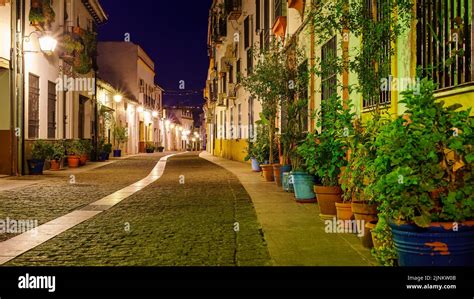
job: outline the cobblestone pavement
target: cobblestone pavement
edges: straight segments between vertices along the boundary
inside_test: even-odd
[[[173,266],[177,265],[196,266],[270,265],[270,259],[251,199],[236,177],[226,170],[198,157],[194,154],[184,154],[169,159],[163,176],[156,182],[109,210],[83,223],[11,261],[8,265],[83,266],[121,265],[130,266]]]
[[[0,219],[5,221],[6,219],[21,220],[37,220],[40,225],[89,204],[106,196],[147,176],[156,164],[163,154],[133,156],[128,159],[118,161],[93,170],[74,174],[76,183],[71,184],[70,176],[71,172],[63,171],[41,176],[28,176],[13,180],[39,180],[38,184],[6,191],[0,191]],[[0,243],[16,235],[14,234],[0,234]]]

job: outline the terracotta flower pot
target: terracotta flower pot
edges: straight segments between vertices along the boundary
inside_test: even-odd
[[[357,224],[362,223],[360,224],[365,223],[364,225],[373,221],[377,222],[378,218],[377,214],[378,214],[376,205],[370,205],[366,202],[360,201],[353,201],[352,204],[352,211],[354,214],[355,219]],[[363,240],[366,237],[365,234],[367,234],[367,230],[366,229],[363,237],[362,236]],[[357,227],[359,231],[363,228]]]
[[[365,224],[365,232],[363,237],[362,238],[362,243],[365,248],[369,248],[369,249],[374,247],[377,251],[380,246],[375,236],[372,232],[375,228],[377,224],[377,221],[372,221]]]
[[[339,186],[333,187],[315,186],[314,189],[316,194],[320,209],[321,217],[331,219],[337,215],[336,203],[342,203],[342,190]]]
[[[69,168],[78,168],[80,164],[80,157],[78,156],[68,156],[68,164]]]
[[[261,165],[262,170],[263,172],[263,176],[267,182],[273,182],[274,180],[273,167],[270,163],[269,165]]]
[[[275,181],[279,187],[282,186],[281,177],[281,171],[280,173],[281,165],[279,164],[275,164],[273,165],[273,169],[274,179]]]
[[[61,165],[60,161],[55,160],[51,160],[50,163],[50,167],[51,165],[50,170],[53,171],[59,171],[61,167]]]
[[[87,162],[88,156],[86,155],[81,155],[80,158],[80,166],[83,166],[87,164]]]
[[[336,202],[335,204],[337,212],[337,219],[340,220],[352,220],[353,218],[352,206],[351,203],[342,203]]]

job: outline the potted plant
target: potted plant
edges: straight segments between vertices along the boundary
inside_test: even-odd
[[[118,125],[114,127],[113,136],[116,148],[114,151],[114,157],[121,157],[122,152],[120,148],[121,148],[122,145],[128,141],[128,132],[126,128]]]
[[[31,25],[36,27],[41,30],[45,30],[50,28],[55,19],[55,13],[51,5],[51,0],[31,0],[31,6],[29,14],[29,20]]]
[[[348,145],[350,154],[348,164],[342,173],[341,181],[341,185],[343,192],[343,199],[344,203],[351,203],[351,207],[347,210],[345,218],[349,218],[353,215],[357,223],[358,227],[358,231],[364,231],[363,239],[365,238],[368,231],[359,226],[372,221],[377,221],[377,206],[376,202],[366,195],[365,191],[368,185],[372,183],[374,179],[373,170],[373,163],[377,157],[375,142],[382,126],[386,125],[390,120],[390,115],[377,108],[368,120],[363,123],[360,119],[356,119],[353,126],[354,130],[349,139]],[[370,242],[366,242],[363,244],[370,244]]]
[[[303,157],[309,157],[314,148],[307,147],[307,143],[303,143],[297,148],[297,152],[291,155],[291,160],[293,169],[290,173],[290,180],[289,184],[292,185],[295,194],[295,198],[297,202],[304,203],[311,203],[316,202],[316,195],[314,191],[315,177],[308,170],[308,164],[301,162],[306,159]]]
[[[70,140],[66,143],[66,147],[68,166],[71,168],[76,168],[80,166],[80,158],[82,154],[83,150],[81,142],[78,140]]]
[[[159,153],[160,151],[160,153],[164,152],[165,148],[165,147],[161,145],[157,147]]]
[[[374,199],[380,203],[379,211],[387,217],[401,266],[474,266],[474,118],[470,117],[470,110],[461,110],[462,105],[457,105],[446,107],[444,102],[435,100],[434,93],[436,86],[433,82],[423,79],[418,91],[404,91],[402,102],[407,108],[405,115],[397,117],[393,122],[383,127],[376,141],[377,155],[375,162],[375,182],[368,187]]]
[[[79,141],[80,145],[80,152],[81,150],[80,157],[80,165],[82,166],[86,165],[87,161],[89,158],[90,153],[92,152],[93,148],[91,140],[84,139]]]
[[[27,161],[28,166],[30,175],[42,175],[46,159],[50,158],[52,151],[52,145],[46,141],[38,140],[33,143],[31,154],[32,158]]]
[[[50,162],[51,166],[50,170],[55,171],[59,171],[61,168],[61,163],[64,158],[66,155],[66,150],[63,142],[57,142],[52,145],[52,149],[51,154],[48,158]]]
[[[261,153],[258,149],[255,141],[251,141],[252,140],[247,140],[247,146],[246,151],[247,155],[244,159],[247,163],[247,161],[251,161],[251,165],[253,173],[254,172],[260,172],[262,171],[260,165],[264,160]]]
[[[337,215],[336,203],[343,203],[342,196],[342,191],[339,180],[342,169],[347,165],[347,152],[348,148],[347,144],[349,136],[353,133],[352,122],[354,115],[351,111],[351,106],[345,107],[340,97],[335,95],[323,102],[322,109],[318,112],[317,127],[322,128],[320,133],[316,132],[308,135],[304,144],[298,149],[304,160],[309,173],[317,176],[321,181],[321,185],[316,185],[315,190],[320,208],[322,218],[327,218],[331,219]]]
[[[146,153],[154,153],[156,149],[155,145],[151,142],[147,142],[146,147]]]
[[[112,145],[111,143],[105,143],[103,146],[103,148],[101,154],[104,161],[105,161],[109,160],[110,154],[111,156],[113,146]]]

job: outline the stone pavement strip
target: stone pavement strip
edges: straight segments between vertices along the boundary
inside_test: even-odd
[[[145,178],[131,185],[109,195],[99,200],[80,210],[75,211],[33,229],[27,232],[0,243],[0,265],[5,263],[30,250],[38,246],[81,223],[111,208],[130,196],[146,187],[160,178],[164,171],[167,159],[174,155],[169,155],[160,159],[149,175]]]
[[[317,204],[299,204],[294,201],[292,195],[284,192],[273,183],[264,182],[260,175],[251,171],[250,165],[212,156],[208,153],[204,152],[199,156],[228,170],[236,175],[251,197],[256,210],[257,216],[262,227],[270,255],[275,265],[284,266],[369,266],[378,265],[368,250],[363,247],[356,236],[349,234],[331,234],[325,232],[325,224],[319,217],[319,208]]]

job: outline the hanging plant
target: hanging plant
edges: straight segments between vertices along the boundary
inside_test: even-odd
[[[43,30],[50,28],[52,23],[55,21],[55,16],[56,16],[51,4],[51,0],[31,0],[31,7],[29,15],[29,20],[32,25],[39,28]]]

